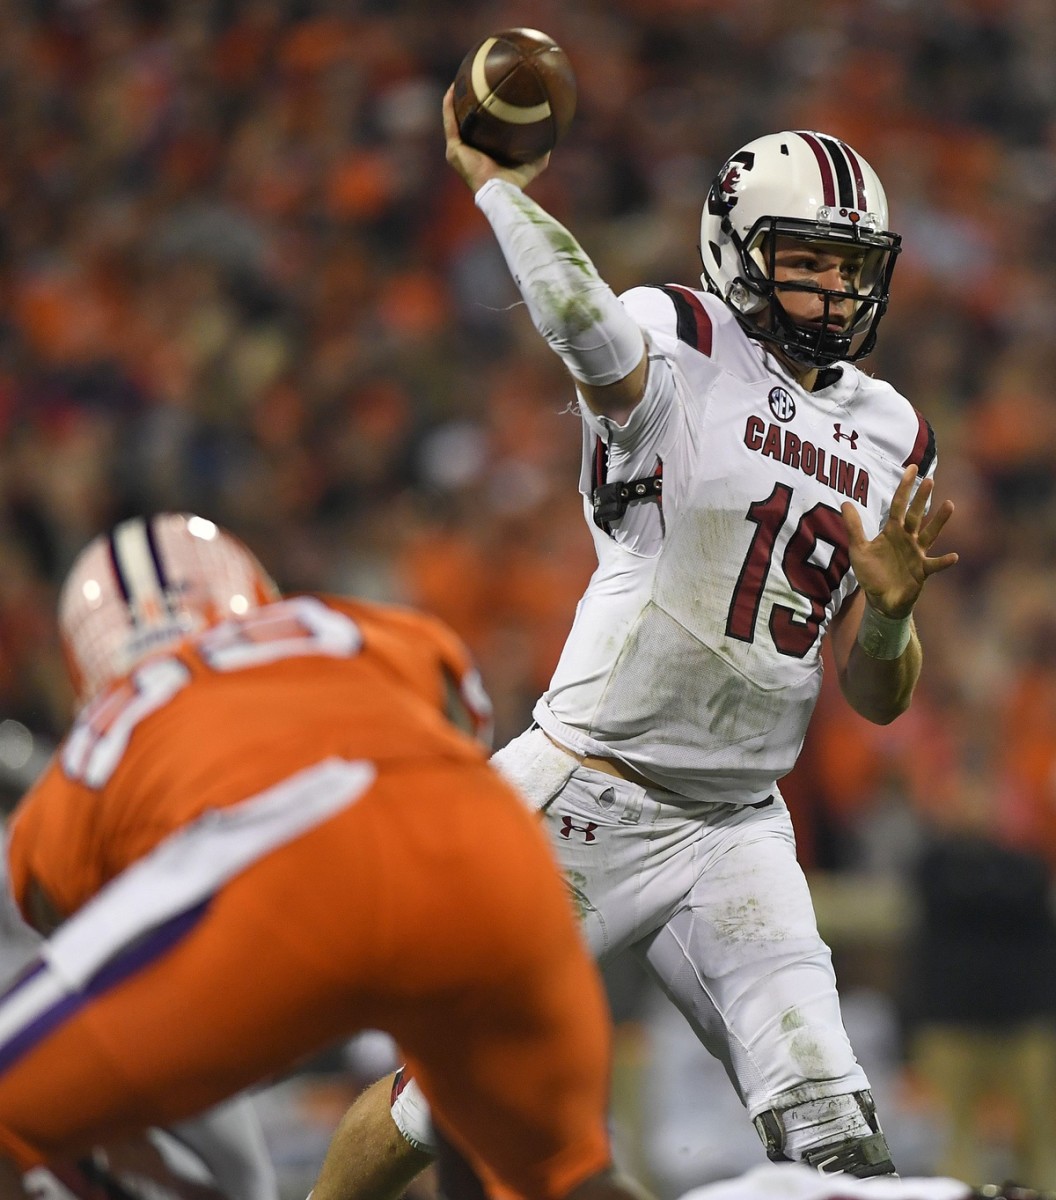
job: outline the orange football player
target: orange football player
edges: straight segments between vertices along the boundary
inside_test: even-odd
[[[248,548],[209,521],[183,513],[127,520],[86,547],[63,586],[59,616],[64,645],[82,706],[51,766],[13,814],[8,865],[15,898],[29,922],[50,935],[39,958],[0,1001],[0,1150],[9,1160],[5,1194],[17,1195],[19,1175],[107,1139],[194,1113],[365,1027],[385,1029],[399,1042],[446,1135],[472,1162],[493,1195],[549,1200],[634,1195],[612,1172],[606,1125],[610,1036],[604,997],[537,819],[489,765],[483,745],[457,726],[487,724],[488,702],[464,647],[445,625],[423,615],[386,606],[312,596],[282,597]]]

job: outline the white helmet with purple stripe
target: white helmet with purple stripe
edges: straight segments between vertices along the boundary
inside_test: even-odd
[[[109,682],[122,676],[143,659],[208,626],[279,598],[278,588],[250,550],[242,542],[207,519],[188,513],[165,513],[128,519],[96,538],[80,553],[64,582],[59,601],[59,628],[64,654],[79,701],[87,700]]]
[[[855,150],[835,137],[813,131],[788,131],[761,137],[741,148],[726,162],[713,181],[702,212],[700,245],[704,285],[727,303],[749,336],[778,346],[794,360],[821,367],[840,360],[853,361],[869,353],[875,344],[877,326],[887,307],[890,281],[901,238],[887,229],[888,209],[885,192],[875,172]],[[856,307],[848,328],[837,331],[825,326],[798,327],[788,316],[775,292],[774,255],[777,237],[800,239],[807,242],[861,247],[865,256],[859,283],[852,294]],[[833,293],[806,283],[782,283],[782,290],[799,289],[845,300],[847,293]]]

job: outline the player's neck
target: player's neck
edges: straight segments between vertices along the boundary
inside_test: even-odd
[[[811,364],[798,363],[778,348],[774,348],[772,352],[784,369],[805,391],[810,392],[814,391],[817,384],[819,373],[819,368]]]

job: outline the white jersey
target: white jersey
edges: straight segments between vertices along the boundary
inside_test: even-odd
[[[693,800],[760,801],[795,763],[820,689],[822,639],[834,615],[856,590],[840,504],[854,502],[868,537],[880,531],[902,472],[912,462],[925,477],[935,470],[934,436],[927,423],[896,390],[845,363],[823,374],[819,391],[807,392],[756,342],[747,337],[726,305],[711,295],[681,287],[640,287],[621,298],[647,335],[650,361],[645,395],[623,427],[583,406],[584,454],[581,488],[598,560],[549,688],[537,704],[533,717],[548,734],[577,753],[615,756],[669,790]],[[646,495],[609,522],[593,520],[592,496],[598,484],[644,479]]]

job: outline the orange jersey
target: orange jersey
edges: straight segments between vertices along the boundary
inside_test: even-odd
[[[305,596],[266,606],[146,660],[82,711],[44,778],[15,811],[9,852],[14,893],[27,912],[42,891],[63,921],[41,956],[0,1000],[0,1150],[26,1168],[201,1111],[363,1028],[385,1029],[397,1040],[444,1130],[476,1163],[496,1200],[557,1200],[611,1161],[605,1121],[610,1045],[605,998],[538,819],[487,762],[483,747],[447,719],[452,681],[466,708],[481,707],[467,652],[445,626],[423,615]]]
[[[12,824],[9,853],[12,890],[25,913],[29,879],[34,879],[63,917],[74,912],[111,879],[173,832],[211,809],[223,809],[330,755],[379,763],[421,759],[484,761],[484,747],[459,732],[447,718],[452,689],[479,722],[487,720],[487,701],[464,645],[445,624],[421,613],[363,602],[303,596],[277,602],[215,627],[143,663],[83,708],[44,776],[20,804]]]

